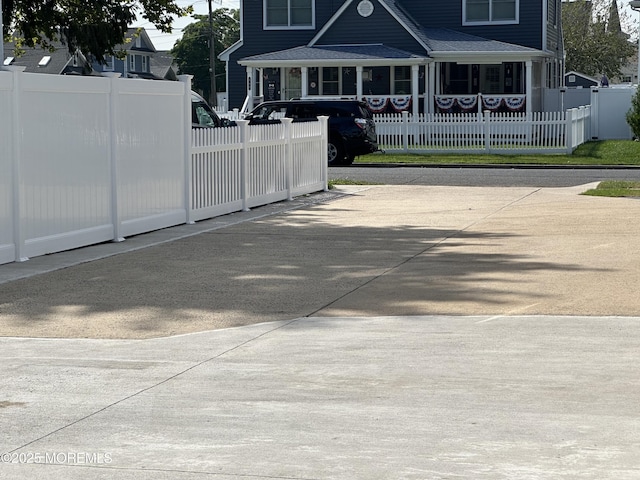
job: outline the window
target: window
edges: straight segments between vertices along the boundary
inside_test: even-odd
[[[519,0],[463,0],[463,24],[491,23],[496,23],[509,24],[518,23],[519,15]]]
[[[412,92],[411,77],[411,66],[396,66],[394,69],[394,94],[409,94]]]
[[[115,59],[113,55],[108,55],[106,56],[105,57],[105,63],[103,67],[103,71],[114,71],[114,67]]]
[[[129,63],[128,61],[129,65],[128,69],[132,72],[136,70],[135,65],[135,56],[133,55],[129,55],[128,57]]]
[[[315,0],[264,0],[264,29],[270,29],[293,28],[314,28],[314,4]]]
[[[339,67],[323,67],[322,70],[322,88],[321,95],[340,95],[339,72]]]
[[[145,72],[149,72],[148,63],[149,57],[145,56],[143,56],[141,57],[142,63],[142,71]]]

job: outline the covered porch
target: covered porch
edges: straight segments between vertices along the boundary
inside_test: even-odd
[[[432,48],[421,55],[380,44],[305,46],[243,58],[238,63],[246,68],[247,96],[241,111],[246,112],[262,101],[323,97],[357,98],[367,101],[373,113],[384,114],[408,112],[413,115],[437,113],[480,113],[484,111],[530,113],[542,110],[542,90],[557,83],[561,75],[561,65],[543,51],[474,37],[456,32],[436,30],[430,31],[429,44]]]

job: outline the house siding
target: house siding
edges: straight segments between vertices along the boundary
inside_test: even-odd
[[[514,25],[493,25],[463,26],[462,5],[464,0],[450,0],[446,2],[439,2],[436,9],[431,1],[406,1],[400,2],[405,11],[419,23],[425,27],[442,28],[449,28],[469,34],[508,43],[516,44],[543,50],[541,18],[544,0],[520,0],[519,13],[519,23]]]
[[[386,44],[402,50],[420,55],[425,55],[425,50],[412,35],[397,22],[387,10],[376,3],[374,11],[369,17],[364,18],[357,13],[357,2],[353,2],[317,43],[319,45],[341,43],[347,44],[351,43],[368,44]]]
[[[561,59],[561,51],[562,41],[560,28],[561,22],[560,18],[561,10],[560,0],[548,0],[547,32],[547,39],[546,50],[557,55]]]

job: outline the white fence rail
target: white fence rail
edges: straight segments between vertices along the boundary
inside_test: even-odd
[[[190,77],[183,77],[181,82],[152,82],[143,80],[27,74],[14,69],[0,72],[0,232],[0,264],[107,241],[122,241],[124,237],[183,223],[200,220],[326,188],[327,120],[298,125],[287,122],[268,131],[240,120],[238,127],[191,130]]]
[[[591,139],[590,128],[590,107],[581,107],[562,112],[518,113],[492,113],[487,111],[483,114],[432,114],[413,117],[406,112],[399,115],[374,115],[379,145],[382,150],[397,153],[544,153],[552,154],[570,153],[579,145]]]

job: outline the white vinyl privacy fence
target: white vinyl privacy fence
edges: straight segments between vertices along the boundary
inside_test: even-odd
[[[243,120],[235,127],[217,129],[191,129],[190,77],[183,77],[180,82],[156,82],[144,80],[28,74],[14,69],[0,72],[0,263],[26,260],[31,257],[107,241],[119,241],[128,236],[241,210],[326,188],[327,121],[249,127]]]
[[[374,115],[379,145],[382,150],[395,153],[490,153],[521,154],[528,153],[545,154],[571,153],[579,145],[591,139],[591,109],[587,106],[560,112],[508,113],[493,113],[488,111],[481,114],[431,114],[414,117],[405,112],[401,115]]]

